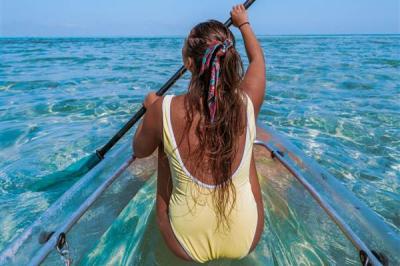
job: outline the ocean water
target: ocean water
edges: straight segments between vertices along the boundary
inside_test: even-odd
[[[42,177],[61,169],[91,153],[106,142],[140,107],[144,97],[149,91],[158,89],[181,65],[181,49],[184,38],[117,38],[107,39],[95,38],[31,39],[18,38],[4,39],[0,40],[0,250],[54,202],[73,182],[60,184],[43,191],[33,189],[34,185],[42,181]],[[385,220],[400,232],[400,35],[357,35],[351,36],[259,36],[267,61],[267,94],[258,122],[267,124],[288,135],[293,142],[327,169]],[[187,73],[170,92],[177,94],[186,90],[189,77]],[[237,45],[245,61],[243,43],[239,40]]]

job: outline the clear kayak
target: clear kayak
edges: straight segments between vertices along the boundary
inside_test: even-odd
[[[262,238],[254,251],[248,256],[240,260],[219,260],[208,263],[208,265],[361,265],[400,265],[400,235],[398,229],[387,224],[364,203],[357,198],[337,180],[292,144],[282,135],[270,128],[258,128],[254,153],[262,189],[265,211],[265,226]],[[0,253],[0,265],[187,265],[195,265],[196,263],[184,262],[173,255],[164,244],[156,224],[154,211],[157,156],[152,156],[145,159],[134,159],[129,142],[119,148],[111,151],[107,157],[78,181],[29,227],[21,234],[15,237],[9,246]]]

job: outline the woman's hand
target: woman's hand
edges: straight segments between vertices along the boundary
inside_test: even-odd
[[[146,97],[143,103],[143,107],[146,109],[146,113],[144,114],[143,118],[136,131],[133,142],[133,149],[134,153],[137,158],[141,158],[149,156],[155,151],[162,141],[162,105],[161,96],[157,96],[155,92],[150,92]]]
[[[154,92],[150,92],[146,97],[144,101],[143,106],[147,109],[157,100],[162,96],[155,95],[157,94]]]
[[[247,12],[243,4],[239,4],[241,5],[236,5],[232,7],[231,14],[232,22],[235,27],[238,27],[244,23],[248,22],[248,17]]]

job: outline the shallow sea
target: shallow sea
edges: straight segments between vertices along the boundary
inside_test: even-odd
[[[41,181],[41,177],[61,169],[91,153],[107,141],[141,105],[143,98],[149,91],[158,89],[181,65],[181,48],[184,38],[76,38],[48,39],[20,38],[4,39],[0,40],[0,250],[4,248],[11,239],[25,228],[72,184],[67,183],[39,192],[32,190],[34,184]],[[400,35],[348,35],[344,36],[259,36],[267,61],[267,93],[258,122],[266,124],[284,133],[307,154],[314,158],[375,211],[388,223],[400,230]],[[189,76],[187,73],[170,92],[176,94],[186,91]],[[245,61],[243,44],[240,39],[237,44]]]

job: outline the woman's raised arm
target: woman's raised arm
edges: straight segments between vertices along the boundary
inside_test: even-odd
[[[266,83],[266,76],[265,63],[263,51],[253,31],[249,22],[246,9],[243,5],[237,5],[232,8],[231,15],[234,26],[238,27],[243,37],[247,55],[249,60],[249,65],[240,86],[250,97],[254,105],[256,118],[257,117],[264,99]]]

